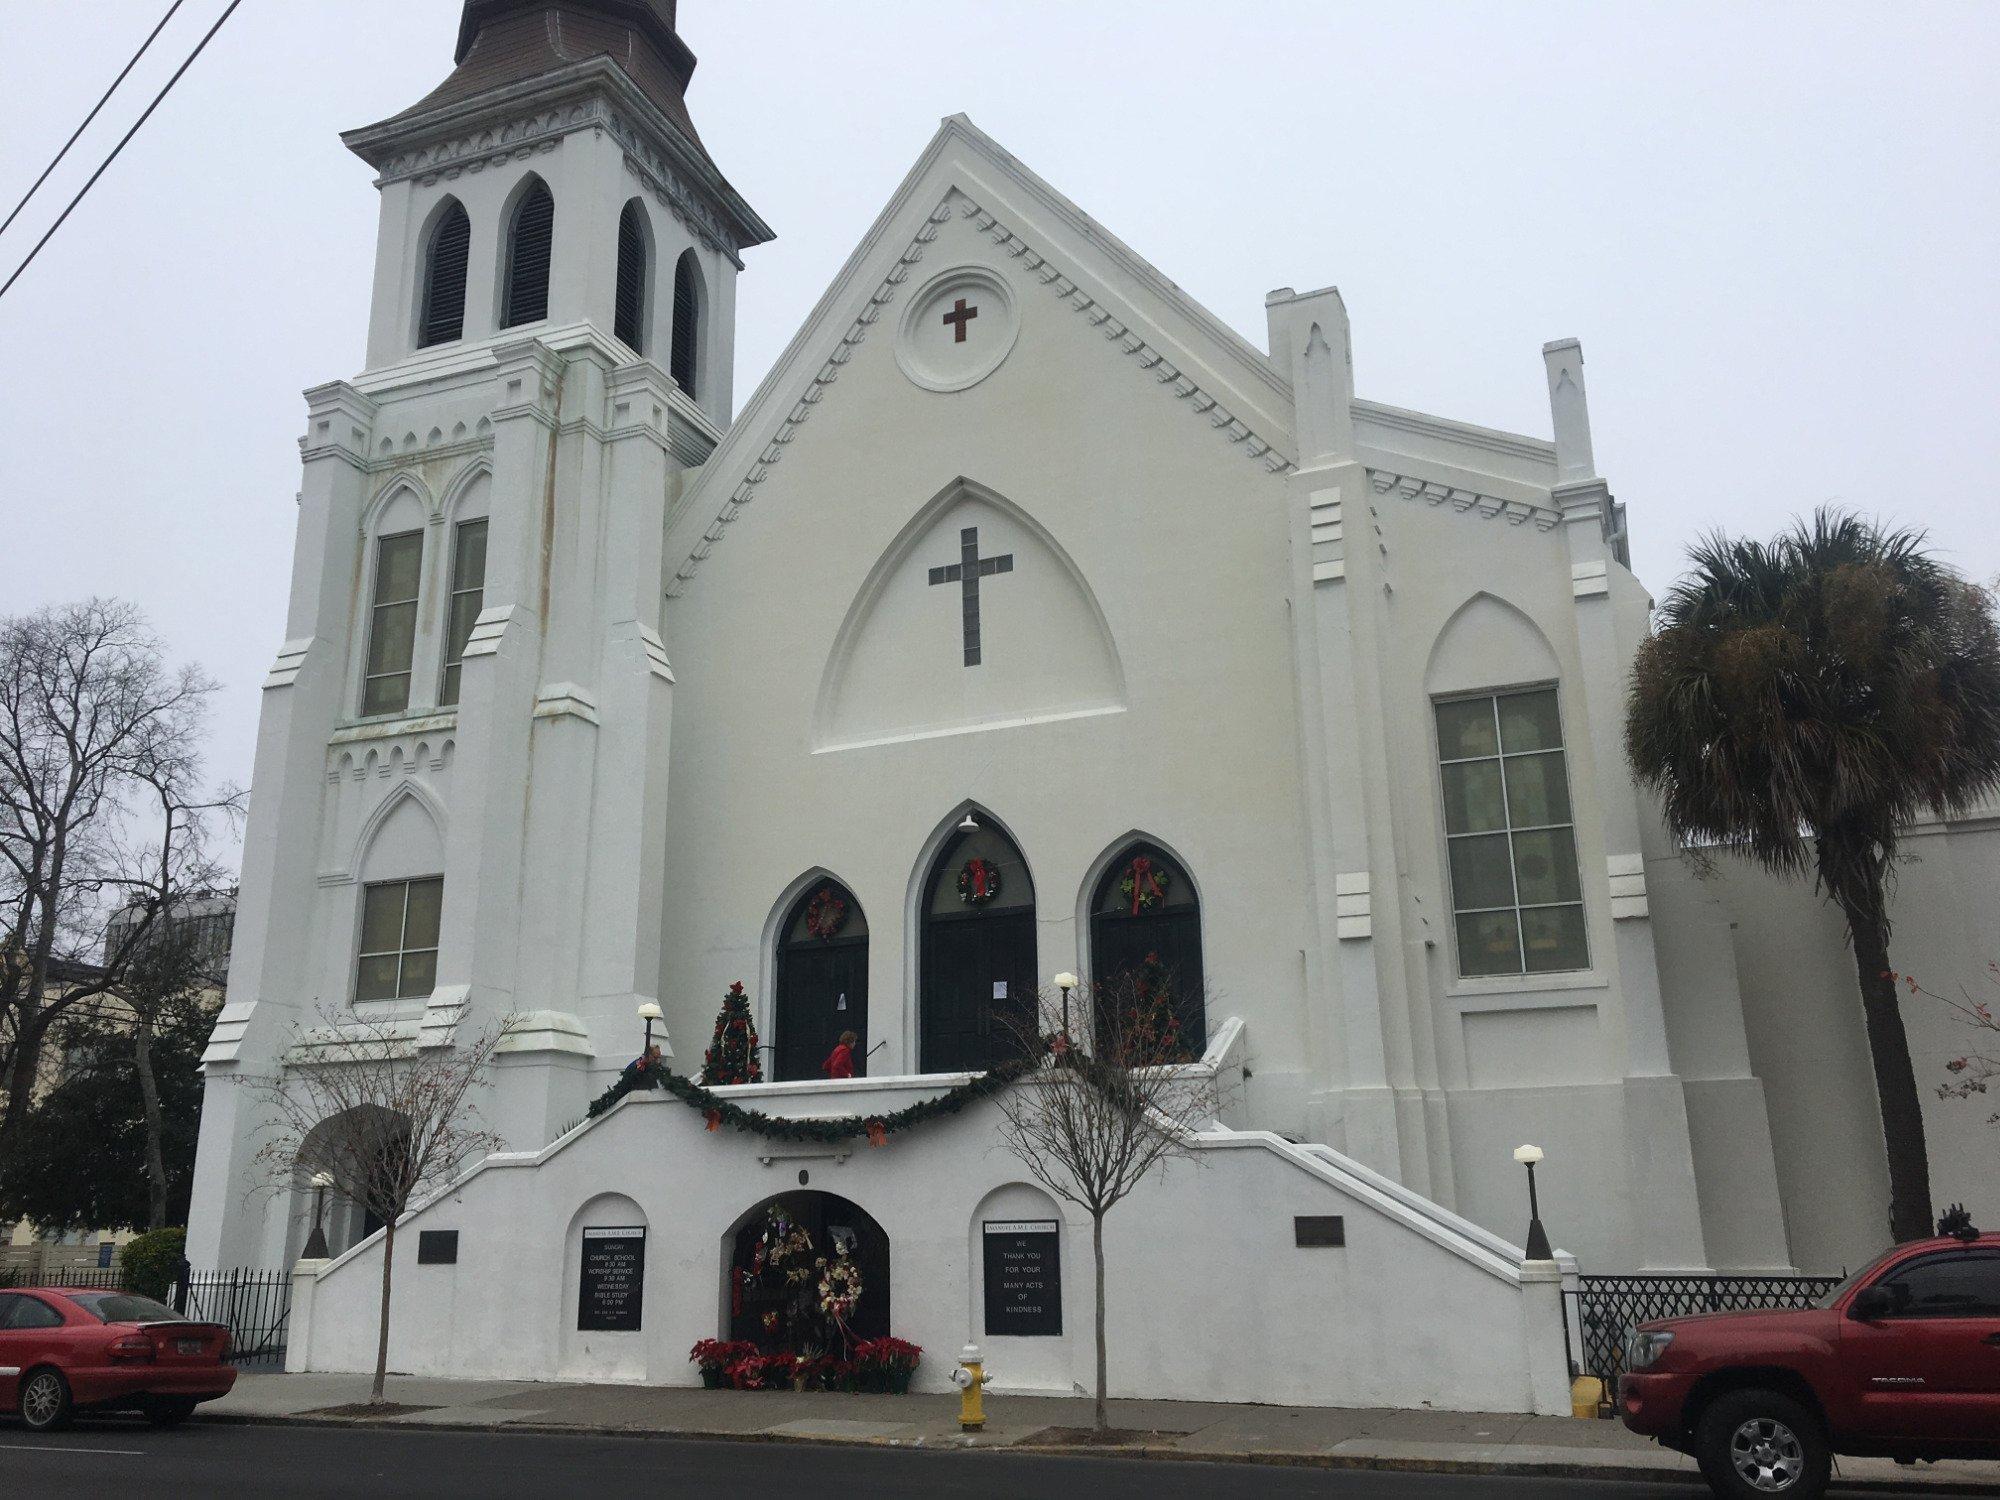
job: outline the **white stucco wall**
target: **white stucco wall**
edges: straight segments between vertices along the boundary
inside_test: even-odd
[[[663,1094],[637,1094],[538,1156],[495,1157],[399,1227],[390,1368],[473,1377],[699,1383],[687,1348],[724,1330],[726,1230],[766,1198],[797,1188],[799,1171],[870,1213],[890,1237],[893,1331],[925,1347],[917,1388],[940,1392],[967,1336],[983,1342],[974,1236],[996,1207],[1055,1212],[993,1135],[998,1110],[990,1103],[849,1154],[706,1130],[700,1113]],[[1504,1411],[1567,1409],[1560,1323],[1552,1285],[1522,1283],[1514,1261],[1442,1219],[1428,1218],[1271,1136],[1225,1132],[1204,1137],[1197,1162],[1170,1162],[1106,1220],[1110,1374],[1114,1395]],[[378,1235],[300,1284],[309,1301],[288,1357],[291,1369],[338,1371],[372,1368],[382,1237]],[[991,1354],[1001,1390],[1089,1388],[1094,1364],[1089,1221],[1071,1209],[1063,1217],[1063,1336],[998,1341]],[[648,1229],[642,1327],[637,1333],[577,1334],[577,1240],[583,1224],[646,1224]],[[1293,1215],[1343,1215],[1346,1248],[1295,1248]],[[457,1229],[457,1265],[417,1266],[418,1230]],[[757,1091],[759,1107],[785,1108],[782,1090]],[[854,1093],[857,1102],[886,1096],[874,1087]]]

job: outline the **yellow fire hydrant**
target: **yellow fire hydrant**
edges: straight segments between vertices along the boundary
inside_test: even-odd
[[[952,1373],[952,1380],[961,1388],[961,1431],[976,1432],[982,1430],[985,1422],[982,1397],[983,1388],[995,1378],[984,1366],[980,1349],[976,1344],[968,1344],[962,1349],[959,1366]]]

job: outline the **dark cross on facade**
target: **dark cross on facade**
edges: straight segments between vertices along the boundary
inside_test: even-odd
[[[933,585],[956,582],[961,585],[964,663],[968,668],[981,663],[979,579],[983,576],[1012,572],[1014,559],[1012,553],[982,559],[978,554],[978,532],[976,526],[961,529],[961,562],[929,569],[928,582]]]
[[[966,324],[979,315],[976,305],[969,308],[965,298],[957,298],[953,310],[943,315],[942,322],[954,328],[954,343],[962,343],[966,341]]]

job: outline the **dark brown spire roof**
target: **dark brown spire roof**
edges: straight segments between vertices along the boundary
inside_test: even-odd
[[[655,105],[699,148],[701,142],[686,108],[684,92],[695,65],[695,57],[674,30],[675,0],[466,0],[452,75],[421,100],[384,123],[388,124],[516,82],[527,80],[601,55],[613,59]]]

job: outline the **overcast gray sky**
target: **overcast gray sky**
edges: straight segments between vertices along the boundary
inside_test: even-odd
[[[1692,535],[1715,526],[1761,533],[1829,498],[1928,528],[1947,556],[1981,579],[2000,573],[2000,255],[2000,5],[1351,4],[1284,0],[681,0],[681,30],[700,58],[689,104],[713,156],[780,236],[751,254],[739,289],[738,394],[746,398],[944,115],[960,110],[1261,348],[1266,290],[1338,284],[1352,312],[1358,387],[1365,397],[1539,435],[1550,430],[1539,345],[1572,334],[1585,343],[1598,462],[1631,512],[1639,576],[1663,589]],[[178,650],[222,679],[212,760],[219,775],[248,781],[262,677],[282,636],[305,387],[359,370],[377,211],[370,173],[335,134],[404,108],[450,71],[457,0],[249,0],[0,307],[0,497],[6,612],[99,592],[137,600]],[[11,206],[158,17],[167,0],[0,0],[0,200]],[[0,248],[1,280],[227,1],[190,0],[148,60]]]

